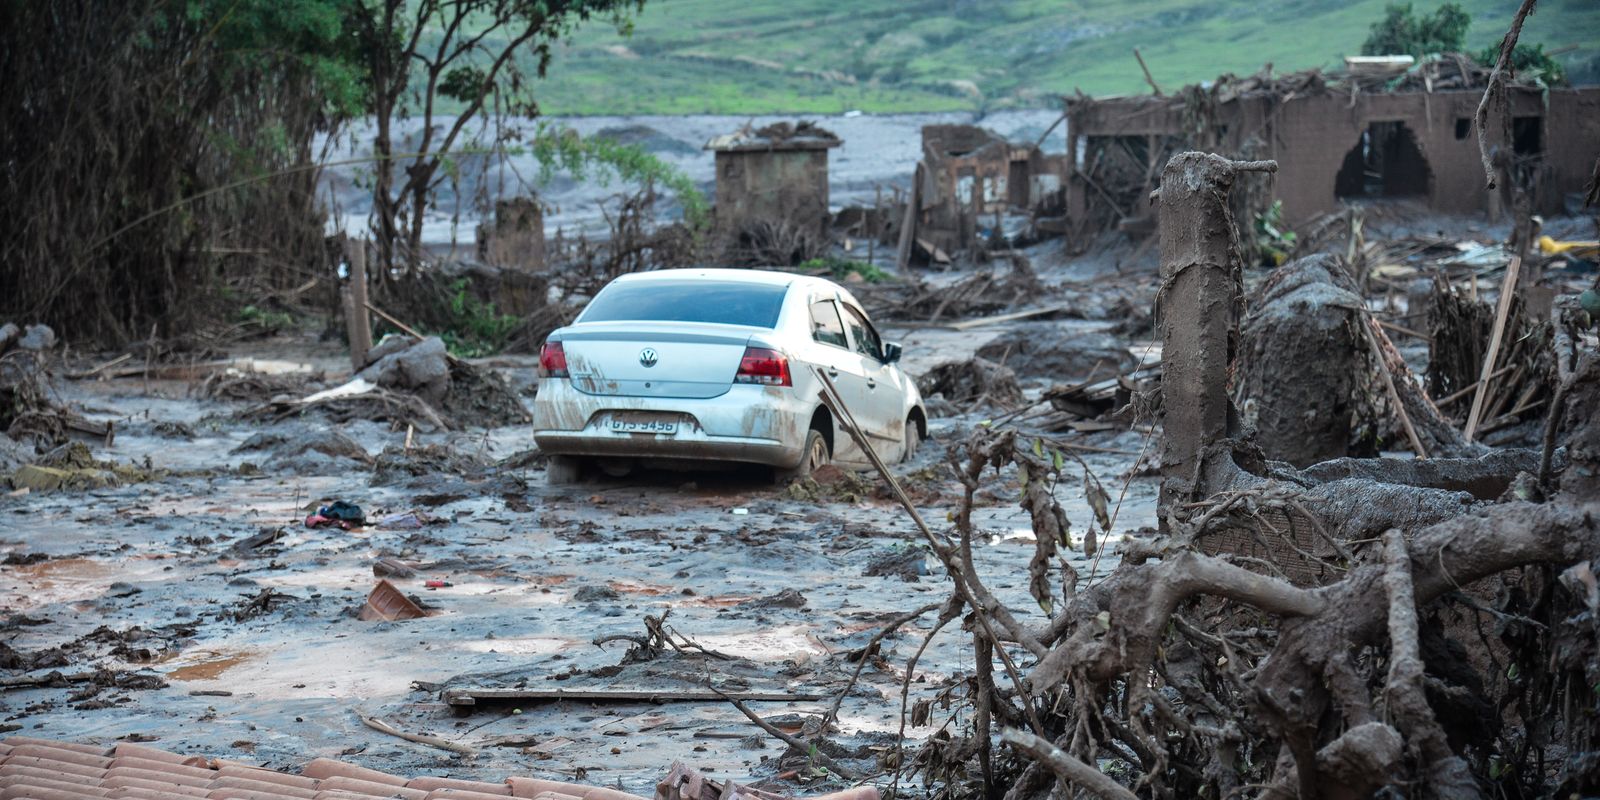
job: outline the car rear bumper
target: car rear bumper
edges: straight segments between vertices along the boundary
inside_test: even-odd
[[[813,409],[803,405],[790,388],[736,385],[720,397],[704,399],[625,397],[584,394],[574,389],[566,379],[542,381],[534,406],[534,439],[541,452],[558,455],[706,461],[737,461],[787,468],[799,464]],[[674,434],[620,432],[609,429],[611,417],[618,415],[657,415],[679,422]]]

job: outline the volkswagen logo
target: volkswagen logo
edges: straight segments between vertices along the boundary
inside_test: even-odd
[[[656,350],[647,347],[642,350],[639,355],[639,361],[643,366],[647,368],[655,366],[658,361],[658,354]]]

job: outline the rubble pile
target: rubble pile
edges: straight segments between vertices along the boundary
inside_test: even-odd
[[[501,375],[451,355],[439,337],[389,336],[369,353],[367,365],[345,384],[299,398],[279,397],[241,412],[244,418],[279,420],[314,409],[336,423],[359,419],[388,422],[397,427],[411,426],[424,431],[456,430],[471,425],[491,427],[526,421],[529,417],[520,399]]]

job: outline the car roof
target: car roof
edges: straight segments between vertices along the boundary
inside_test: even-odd
[[[806,285],[822,285],[836,289],[841,288],[832,282],[821,278],[780,271],[751,269],[715,268],[682,268],[623,274],[613,282],[678,282],[700,278],[723,281],[773,286]]]

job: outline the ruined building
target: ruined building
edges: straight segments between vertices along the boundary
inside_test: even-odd
[[[1068,142],[1067,215],[1071,241],[1110,228],[1153,229],[1153,214],[1148,198],[1171,154],[1193,148],[1249,159],[1276,159],[1281,167],[1274,180],[1263,178],[1258,196],[1246,201],[1257,210],[1273,200],[1282,201],[1284,221],[1295,225],[1338,207],[1342,202],[1411,197],[1442,213],[1497,212],[1506,199],[1486,191],[1473,119],[1489,71],[1462,55],[1449,54],[1423,61],[1398,76],[1304,72],[1274,77],[1270,68],[1248,79],[1224,76],[1208,86],[1189,86],[1174,95],[1092,99],[1080,95],[1067,100]],[[1546,89],[1512,82],[1507,92],[1511,121],[1509,141],[1499,142],[1500,162],[1515,180],[1500,183],[1524,187],[1532,213],[1559,214],[1568,195],[1581,191],[1600,150],[1600,87]]]
[[[917,167],[913,190],[912,230],[910,239],[925,255],[953,253],[977,246],[986,232],[1004,228],[1006,215],[1027,215],[1059,209],[1061,157],[1046,155],[1033,143],[1013,143],[984,128],[967,125],[929,125],[922,128],[922,158]]]
[[[754,130],[749,127],[709,140],[704,148],[715,153],[716,193],[716,227],[726,234],[738,235],[757,224],[792,225],[826,240],[829,214],[828,150],[841,146],[842,141],[833,133],[806,121],[796,124],[780,123]]]

